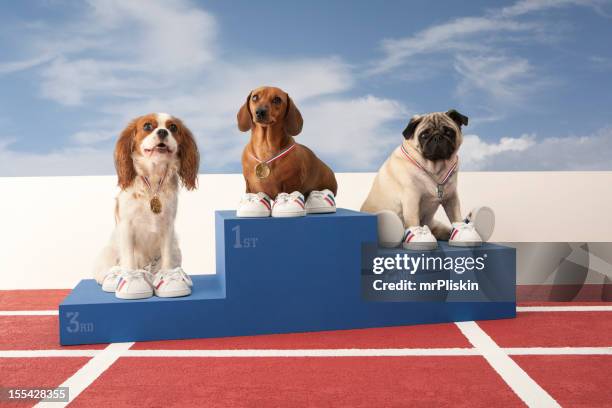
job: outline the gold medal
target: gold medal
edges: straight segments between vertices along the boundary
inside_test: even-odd
[[[150,208],[153,213],[157,214],[161,213],[162,209],[162,204],[160,200],[157,196],[155,196],[151,199],[150,204]]]
[[[257,164],[255,168],[255,172],[256,176],[260,179],[264,179],[268,177],[270,175],[271,171],[271,170],[267,163],[263,162],[261,162]]]

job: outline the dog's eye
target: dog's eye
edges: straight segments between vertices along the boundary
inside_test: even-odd
[[[152,124],[147,122],[147,123],[144,124],[143,129],[146,131],[151,131],[153,130],[153,126]]]
[[[253,101],[257,101],[259,98],[259,96],[257,95],[253,95],[252,98]]]
[[[449,136],[453,136],[454,135],[454,131],[451,128],[445,127],[445,130],[444,128],[445,135]]]
[[[172,133],[175,133],[178,129],[176,125],[174,124],[170,124],[168,128]]]
[[[281,98],[277,96],[272,99],[272,103],[276,104],[277,105],[281,104],[282,102]]]

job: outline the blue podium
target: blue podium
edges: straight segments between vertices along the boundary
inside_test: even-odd
[[[515,249],[488,244],[477,250],[488,256],[486,269],[474,272],[473,279],[485,281],[484,295],[456,299],[445,289],[431,291],[429,295],[420,290],[402,297],[371,294],[372,280],[407,278],[391,270],[386,276],[372,274],[372,258],[409,254],[414,251],[380,250],[373,245],[377,240],[376,216],[343,209],[334,214],[310,215],[298,218],[237,218],[234,211],[220,211],[216,213],[216,275],[193,275],[194,286],[192,296],[171,299],[154,297],[142,300],[119,300],[111,293],[104,293],[93,280],[82,280],[59,307],[61,345],[233,336],[377,327],[425,323],[506,318],[515,317],[514,283],[515,279]],[[445,258],[457,259],[475,255],[473,250],[450,248],[441,243],[441,250]],[[448,280],[448,271],[427,271],[434,281]],[[504,285],[511,285],[511,291],[497,297]],[[417,274],[418,280],[428,280],[425,275]],[[494,275],[504,279],[490,279]]]

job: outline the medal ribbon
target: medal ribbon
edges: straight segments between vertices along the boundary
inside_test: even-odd
[[[296,145],[295,143],[293,144],[270,159],[263,161],[258,158],[252,154],[250,152],[249,155],[258,162],[261,163],[269,164],[277,159],[281,158],[282,157],[292,150]]]
[[[444,177],[439,183],[435,177],[416,160],[412,158],[403,144],[400,146],[402,152],[408,160],[425,172],[438,186],[438,194],[441,199],[442,186],[443,187],[455,171],[457,167],[458,163],[458,159],[452,164]]]
[[[156,190],[153,196],[157,196],[165,180],[167,173],[167,168],[159,182]],[[141,178],[146,185],[150,193],[152,192],[152,188],[149,179],[145,176],[141,176]]]

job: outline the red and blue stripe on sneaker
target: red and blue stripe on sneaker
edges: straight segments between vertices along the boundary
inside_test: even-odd
[[[331,194],[326,194],[324,197],[324,198],[333,208],[336,205],[334,196]]]
[[[305,205],[304,200],[302,196],[297,196],[296,198],[296,202],[302,207],[303,210],[305,207]]]
[[[451,233],[450,240],[453,240],[459,231],[457,228],[453,227],[453,230],[452,228]]]
[[[261,199],[260,197],[260,202],[264,204],[268,210],[271,210],[271,205],[269,199],[266,197],[262,197]]]
[[[120,291],[127,281],[122,277],[121,277],[118,283],[117,288],[117,289],[115,290]]]

